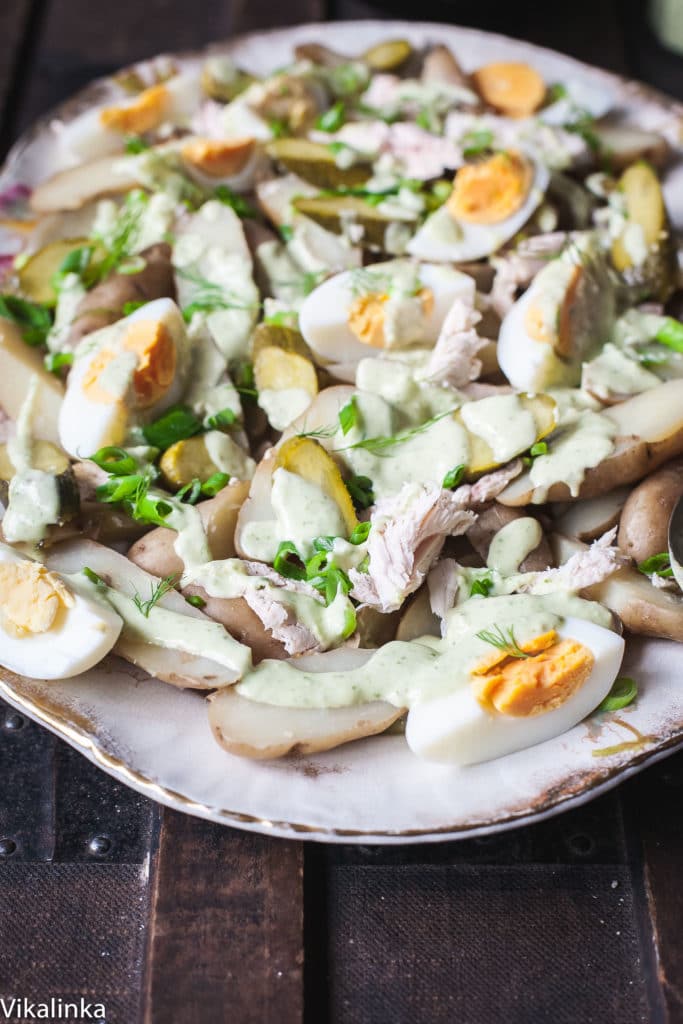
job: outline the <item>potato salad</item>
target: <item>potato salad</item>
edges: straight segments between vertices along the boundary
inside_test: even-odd
[[[381,733],[401,734],[416,756],[462,766],[493,759],[556,737],[592,714],[610,714],[637,700],[638,681],[619,674],[630,633],[683,641],[683,570],[669,546],[669,519],[683,491],[683,330],[678,247],[661,186],[672,154],[666,138],[618,117],[612,94],[586,80],[546,81],[531,64],[502,61],[466,68],[438,41],[419,50],[402,39],[388,39],[360,54],[339,53],[314,42],[296,48],[288,65],[261,76],[217,53],[198,62],[159,58],[103,82],[99,101],[50,124],[55,172],[28,186],[17,181],[0,196],[0,667],[41,681],[72,678],[115,656],[136,665],[141,677],[199,691],[216,741],[233,755],[260,759],[315,752]]]

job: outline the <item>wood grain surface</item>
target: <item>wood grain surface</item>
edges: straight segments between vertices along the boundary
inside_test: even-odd
[[[10,709],[0,711],[0,996],[75,998],[79,993],[106,1002],[108,1024],[387,1024],[486,1024],[683,1022],[683,755],[675,756],[591,804],[537,825],[481,840],[402,848],[314,846],[244,834],[162,809],[110,779],[61,742]],[[152,53],[196,47],[237,32],[328,17],[407,16],[471,24],[531,39],[624,73],[640,75],[683,99],[683,62],[658,47],[635,0],[575,0],[571,9],[521,0],[512,7],[481,0],[476,5],[435,0],[418,8],[402,0],[372,5],[360,0],[294,0],[278,5],[262,0],[218,0],[190,5],[186,0],[122,0],[94,5],[91,0],[4,0],[0,8],[0,143],[5,149],[23,127],[90,79]]]

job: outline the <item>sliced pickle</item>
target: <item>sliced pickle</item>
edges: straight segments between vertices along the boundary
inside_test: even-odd
[[[370,48],[363,53],[360,59],[365,63],[375,72],[390,72],[399,69],[413,53],[413,48],[407,40],[399,39],[385,41]]]
[[[519,398],[521,405],[533,414],[536,425],[536,435],[534,443],[538,443],[555,429],[557,422],[557,407],[555,401],[551,396],[544,394],[535,395],[519,394]],[[499,464],[496,460],[490,447],[483,439],[468,431],[469,453],[467,472],[468,477],[474,477],[495,469]],[[456,412],[456,419],[462,422],[461,414]]]
[[[319,443],[312,438],[296,436],[282,443],[277,452],[277,467],[285,469],[316,485],[338,505],[349,534],[353,531],[358,522],[351,497],[344,483],[339,469],[333,459]]]
[[[201,87],[204,94],[211,99],[224,103],[230,102],[257,80],[254,76],[241,70],[227,57],[214,57],[207,60],[203,66],[201,76]]]
[[[31,463],[34,468],[50,474],[55,477],[59,498],[59,522],[63,523],[72,519],[79,511],[80,503],[78,487],[68,457],[60,448],[48,441],[37,441],[32,444]],[[9,484],[16,472],[8,452],[6,444],[0,444],[0,501],[7,503]]]
[[[177,442],[167,449],[161,458],[159,465],[164,483],[174,491],[190,483],[196,478],[203,482],[219,470],[209,455],[203,436],[196,436]]]
[[[388,226],[396,222],[395,218],[388,216],[375,207],[354,196],[342,196],[338,197],[326,197],[302,198],[294,200],[293,205],[297,212],[309,217],[324,228],[340,235],[350,223],[357,224],[363,228],[362,246],[383,249],[385,245],[385,237]]]
[[[24,296],[32,301],[49,306],[56,304],[57,297],[53,284],[53,277],[60,269],[66,257],[76,249],[91,244],[87,238],[62,239],[51,242],[32,255],[28,259],[18,272],[19,285]]]
[[[261,324],[256,330],[253,340],[253,360],[256,389],[260,392],[267,389],[278,390],[294,388],[304,389],[312,396],[318,394],[318,384],[316,371],[310,350],[300,333],[293,328],[267,324]]]
[[[278,138],[269,143],[267,149],[270,156],[288,170],[321,189],[330,189],[359,186],[370,178],[372,170],[369,164],[353,164],[348,167],[337,166],[335,155],[326,145],[301,138]]]

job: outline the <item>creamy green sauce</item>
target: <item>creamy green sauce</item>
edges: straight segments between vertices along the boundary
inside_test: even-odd
[[[340,590],[329,606],[306,593],[301,593],[278,586],[264,576],[249,575],[243,562],[238,559],[227,559],[207,563],[197,568],[192,577],[192,582],[201,585],[211,597],[232,599],[258,593],[266,597],[268,601],[281,605],[292,613],[294,620],[307,628],[315,638],[321,649],[325,649],[339,642],[355,630],[355,612],[349,599]]]
[[[105,600],[123,619],[124,629],[130,638],[211,660],[241,675],[249,671],[252,661],[250,648],[236,641],[221,624],[207,619],[200,619],[167,609],[158,604],[152,607],[147,617],[138,609],[133,598],[102,584],[90,584],[89,595]],[[76,589],[83,590],[82,573],[66,576]]]
[[[338,505],[315,484],[280,467],[274,471],[272,480],[271,503],[275,516],[275,520],[253,520],[246,525],[242,533],[241,545],[248,557],[267,562],[273,562],[281,541],[292,541],[302,557],[309,558],[313,552],[312,541],[319,536],[346,536],[346,527]]]
[[[58,352],[64,349],[68,333],[75,318],[78,306],[81,300],[86,294],[86,290],[79,276],[73,272],[65,275],[59,286],[54,323],[47,337],[47,347],[52,352]]]
[[[356,384],[359,389],[379,396],[391,405],[409,414],[411,422],[418,423],[458,406],[461,400],[458,392],[450,388],[419,381],[417,377],[426,366],[432,350],[413,350],[410,354],[402,353],[395,358],[366,358],[359,361],[356,371]]]
[[[282,431],[308,408],[311,402],[311,394],[303,388],[283,388],[281,389],[262,389],[258,395],[258,404],[265,412],[272,427],[277,430]]]
[[[249,480],[253,477],[256,465],[253,459],[225,432],[212,430],[207,432],[204,436],[204,441],[208,454],[218,470],[241,480]]]
[[[576,423],[557,437],[549,440],[549,454],[535,457],[529,475],[534,488],[534,503],[543,503],[551,485],[560,482],[566,483],[572,495],[576,498],[587,469],[596,466],[614,451],[615,426],[607,416],[588,411],[583,413]]]
[[[531,412],[524,408],[517,395],[505,395],[488,397],[462,406],[461,415],[466,427],[474,434],[481,438],[489,445],[497,462],[502,464],[533,445],[536,439],[537,431],[535,420]]]
[[[8,454],[16,472],[9,483],[8,494],[8,505],[2,521],[2,529],[5,540],[10,543],[38,543],[44,539],[49,525],[58,523],[60,516],[60,498],[57,480],[54,475],[33,467],[32,462],[33,439],[32,434],[32,422],[39,391],[39,378],[33,374],[28,391],[17,418],[16,435],[6,443]]]
[[[541,526],[537,520],[531,517],[523,517],[512,521],[504,526],[494,535],[489,548],[487,560],[487,565],[504,576],[510,576],[517,572],[521,564],[525,559],[540,543],[543,535]]]
[[[603,400],[616,396],[623,396],[639,394],[660,384],[660,378],[643,366],[638,360],[608,341],[596,358],[583,365],[581,386]]]
[[[240,694],[253,700],[287,707],[310,708],[341,707],[379,700],[386,701],[397,707],[407,707],[442,696],[470,683],[470,672],[481,659],[491,654],[492,646],[477,636],[478,632],[491,628],[494,623],[505,630],[512,628],[518,643],[524,643],[551,629],[559,627],[567,613],[605,624],[602,607],[576,598],[566,600],[564,595],[550,594],[545,596],[519,595],[470,600],[448,614],[446,636],[442,639],[428,637],[409,642],[394,641],[373,652],[362,667],[346,671],[300,671],[294,662],[263,661],[236,686]]]

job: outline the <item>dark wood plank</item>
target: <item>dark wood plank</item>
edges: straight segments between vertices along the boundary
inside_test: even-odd
[[[323,0],[291,0],[276,11],[269,0],[214,0],[190,15],[187,0],[149,0],[145,3],[99,4],[95,16],[91,0],[62,0],[49,6],[37,44],[35,71],[18,101],[13,128],[21,131],[38,116],[97,77],[111,73],[120,67],[160,53],[198,48],[241,32],[317,19],[323,16]]]
[[[29,18],[32,5],[31,0],[6,0],[0,8],[0,39],[4,41],[0,49],[0,114],[2,112],[10,92],[15,73],[19,63],[29,23]]]
[[[170,811],[164,811],[158,850],[153,865],[154,891],[149,930],[144,1024],[238,1024],[299,1024],[303,1014],[303,844],[234,831]]]
[[[642,883],[644,890],[644,938],[652,943],[656,976],[650,978],[652,989],[660,998],[667,1024],[681,1024],[683,1020],[683,933],[681,929],[683,918],[683,887],[681,883],[681,866],[683,862],[683,755],[678,755],[632,782],[627,791],[628,821],[629,831],[640,844],[642,856],[636,867],[642,871]]]

